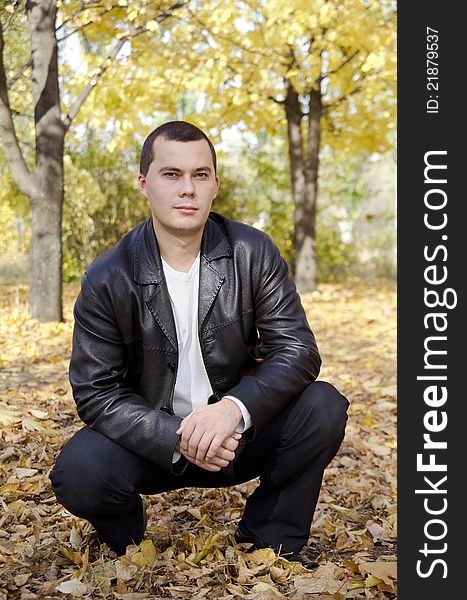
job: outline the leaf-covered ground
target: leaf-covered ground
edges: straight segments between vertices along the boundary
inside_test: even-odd
[[[0,599],[90,598],[147,599],[171,598],[182,599],[221,598],[267,600],[305,598],[318,600],[356,598],[396,599],[396,506],[395,291],[394,286],[352,284],[342,285],[323,285],[317,293],[302,298],[324,360],[320,378],[333,382],[351,401],[346,436],[338,454],[327,469],[306,552],[321,563],[317,570],[309,573],[266,550],[249,553],[234,543],[233,534],[247,495],[255,488],[255,481],[231,488],[213,490],[197,489],[176,491],[149,498],[148,535],[140,547],[129,548],[125,557],[118,558],[104,545],[100,545],[88,523],[75,518],[56,504],[47,476],[62,444],[79,428],[67,376],[72,324],[72,305],[77,292],[76,285],[65,288],[65,323],[41,323],[26,317],[26,288],[0,287]]]

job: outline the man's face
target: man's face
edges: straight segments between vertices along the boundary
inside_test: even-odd
[[[158,136],[154,142],[153,151],[154,159],[151,163],[146,176],[140,174],[138,178],[139,189],[148,198],[152,213],[156,233],[167,233],[181,237],[200,232],[204,227],[219,186],[219,180],[215,175],[212,157],[208,143],[204,140],[186,142],[170,141]]]

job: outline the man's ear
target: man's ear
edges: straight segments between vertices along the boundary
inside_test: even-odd
[[[216,185],[216,190],[213,198],[214,200],[217,196],[218,190],[219,192],[220,181],[218,176],[215,177]]]
[[[146,196],[146,181],[145,177],[141,174],[139,174],[137,180],[138,187],[141,193]]]

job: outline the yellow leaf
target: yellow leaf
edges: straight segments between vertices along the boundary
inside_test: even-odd
[[[151,540],[145,540],[140,543],[139,547],[144,556],[150,561],[149,564],[151,564],[157,560],[157,550],[154,544]]]
[[[80,566],[82,565],[82,558],[80,553],[64,547],[63,546],[59,546],[59,551],[67,558],[73,563]]]
[[[363,562],[359,564],[359,569],[362,575],[368,574],[390,586],[394,589],[394,583],[397,579],[397,563],[394,561],[377,561],[373,562]]]
[[[30,417],[24,417],[21,419],[22,429],[25,431],[41,431],[43,430],[43,426],[34,419]]]
[[[25,468],[21,468],[19,467],[14,470],[14,474],[18,479],[22,479],[33,476],[38,473],[38,469]]]
[[[33,416],[39,419],[45,419],[49,416],[47,412],[41,410],[35,409],[29,409],[29,413]]]
[[[397,386],[395,385],[391,385],[383,387],[379,390],[382,396],[386,396],[396,398],[397,394]]]
[[[209,553],[211,549],[214,545],[219,537],[219,533],[215,533],[207,538],[204,544],[202,549],[193,557],[192,562],[196,564],[202,560]]]
[[[194,517],[199,520],[201,520],[202,516],[200,510],[196,508],[189,508],[188,507],[187,512]]]
[[[18,423],[21,419],[16,410],[10,408],[6,406],[0,406],[0,424],[4,426],[10,425],[16,423]]]
[[[73,548],[75,549],[79,549],[83,541],[75,526],[73,526],[70,533],[70,542]]]
[[[377,578],[372,575],[368,575],[366,579],[365,580],[365,587],[368,588],[373,587],[379,584],[380,583],[383,581]]]
[[[16,585],[16,586],[20,587],[24,585],[28,580],[31,575],[31,573],[25,573],[23,574],[19,574],[14,577],[14,581]]]
[[[157,559],[157,550],[151,540],[145,540],[139,544],[140,551],[134,555],[131,559],[132,562],[141,567],[148,565],[152,565]]]
[[[136,553],[133,557],[132,555],[131,561],[135,564],[140,567],[144,567],[148,564],[147,560],[141,552]]]
[[[283,594],[272,585],[268,583],[264,582],[258,582],[260,583],[255,584],[252,589],[251,591],[257,593],[265,592],[270,594],[272,593],[276,597],[284,599],[285,597]]]
[[[253,562],[257,564],[273,564],[277,559],[277,557],[273,550],[269,548],[265,548],[263,549],[258,549],[248,554],[248,560]]]
[[[0,487],[0,492],[15,491],[19,488],[20,484],[19,482],[15,483],[6,483],[1,486]]]
[[[152,32],[156,30],[158,28],[158,24],[156,21],[152,20],[151,20],[146,23],[146,29]]]

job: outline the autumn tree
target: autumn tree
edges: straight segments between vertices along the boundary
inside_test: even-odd
[[[140,37],[150,38],[152,33],[187,3],[183,1],[172,3],[161,0],[94,0],[86,2],[79,0],[16,0],[1,4],[0,40],[0,131],[4,153],[18,188],[28,198],[31,211],[30,275],[30,314],[42,321],[62,319],[62,261],[61,230],[64,189],[64,144],[66,135],[88,97],[110,68],[118,67],[122,50],[129,42]],[[84,76],[75,78],[73,88],[67,87],[64,76],[71,75],[59,65],[59,47],[72,36],[79,35],[88,37],[100,49],[95,54],[95,67]],[[29,163],[24,142],[19,134],[18,120],[25,108],[33,117],[33,156]],[[8,52],[10,57],[15,53],[8,46],[18,44],[18,32],[28,30],[29,43],[26,56],[23,46],[17,54],[24,61],[13,69],[4,59]],[[15,93],[15,85],[23,85],[27,99],[30,85],[30,105],[25,107],[25,95]],[[64,87],[67,91],[64,98],[62,92]],[[10,101],[11,96],[15,96],[15,102]],[[78,93],[72,94],[77,87]]]
[[[291,186],[294,199],[295,280],[302,293],[316,288],[316,216],[320,150],[326,143],[342,154],[356,154],[361,151],[383,151],[391,145],[388,135],[394,128],[395,86],[395,9],[392,2],[357,0],[226,0],[189,4],[191,35],[187,36],[187,23],[181,23],[171,33],[178,52],[178,67],[185,73],[184,84],[207,95],[203,112],[192,117],[218,128],[238,122],[251,131],[282,131],[287,136]],[[197,43],[187,49],[185,39],[196,39]]]

